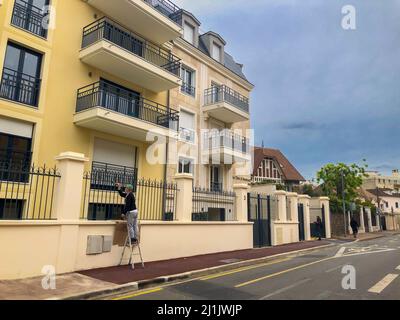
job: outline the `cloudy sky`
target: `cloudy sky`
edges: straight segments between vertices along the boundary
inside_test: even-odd
[[[202,23],[202,31],[212,30],[220,33],[227,42],[226,50],[234,56],[237,61],[244,64],[246,76],[257,86],[252,95],[252,125],[256,132],[256,144],[260,145],[263,139],[265,146],[281,149],[307,178],[315,177],[315,172],[324,164],[330,162],[360,162],[365,158],[371,169],[390,172],[392,168],[400,168],[400,0],[211,0],[174,0],[176,4],[195,14]],[[342,7],[349,4],[356,8],[357,30],[346,31],[341,27]]]

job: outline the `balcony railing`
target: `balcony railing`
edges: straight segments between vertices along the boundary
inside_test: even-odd
[[[220,102],[226,102],[234,106],[247,113],[249,113],[249,99],[232,89],[228,87],[223,85],[224,86],[213,87],[205,90],[205,105],[209,105],[214,104]]]
[[[46,38],[47,36],[47,26],[45,25],[47,14],[48,14],[45,10],[45,8],[40,8],[33,5],[26,1],[22,0],[15,0],[15,1],[11,23],[15,26],[22,28],[32,33],[41,37]]]
[[[107,40],[137,56],[179,77],[180,75],[181,60],[177,57],[169,52],[145,40],[108,18],[102,18],[87,26],[83,30],[83,35],[82,48],[85,48],[95,43],[100,40]]]
[[[109,84],[102,81],[98,82],[82,88],[78,90],[77,105],[76,111],[81,112],[92,108],[101,107],[134,118],[150,122],[157,125],[177,131],[179,122],[179,112],[172,110],[167,107],[152,101],[139,97],[131,92],[121,87]]]
[[[0,87],[0,97],[2,98],[37,107],[41,81],[40,79],[5,67],[3,70]]]
[[[187,128],[180,127],[180,136],[181,140],[185,141],[186,142],[190,142],[194,143],[195,142],[195,138],[196,134],[194,130],[190,129],[185,129]]]
[[[232,149],[232,150],[247,154],[249,151],[249,139],[246,138],[232,132],[226,131],[224,130],[220,132],[211,131],[204,134],[204,146],[207,150],[216,148],[220,148],[222,147]]]
[[[179,18],[178,12],[179,13],[181,9],[176,5],[172,2],[168,0],[144,0],[144,2],[145,2],[153,7],[158,11],[167,17],[171,20],[175,22],[178,22]]]
[[[196,88],[192,86],[185,83],[183,83],[181,87],[181,91],[185,93],[194,97],[195,97],[196,93]]]

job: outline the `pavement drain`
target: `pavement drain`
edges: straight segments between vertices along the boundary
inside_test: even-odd
[[[229,264],[239,262],[244,260],[241,259],[234,258],[232,259],[221,260],[219,261],[225,264]]]

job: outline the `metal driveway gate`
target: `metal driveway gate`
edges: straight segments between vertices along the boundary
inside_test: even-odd
[[[304,206],[303,204],[299,204],[298,207],[298,212],[299,230],[299,240],[301,241],[305,241],[305,232],[304,215]]]
[[[253,239],[254,247],[260,247],[271,246],[271,201],[270,196],[259,194],[248,193],[248,220],[254,223],[253,228]]]

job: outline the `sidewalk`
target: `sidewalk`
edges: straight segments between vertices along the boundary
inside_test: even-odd
[[[346,241],[352,241],[356,240],[361,241],[365,241],[384,237],[399,234],[399,232],[389,231],[378,231],[380,232],[376,232],[362,233],[358,234],[357,239],[354,239],[353,235],[347,235],[347,237],[341,236],[332,236],[333,239],[341,240]]]
[[[311,250],[330,245],[330,241],[310,241],[273,247],[218,253],[185,258],[153,262],[146,263],[143,270],[139,264],[134,271],[128,266],[120,266],[89,270],[85,271],[56,276],[56,290],[46,290],[42,288],[42,277],[17,280],[8,280],[0,281],[0,300],[9,300],[20,299],[24,300],[39,299],[60,299],[71,297],[82,299],[109,293],[132,291],[166,282],[228,270],[256,263],[257,260],[272,259],[277,255],[292,254],[306,250]]]

